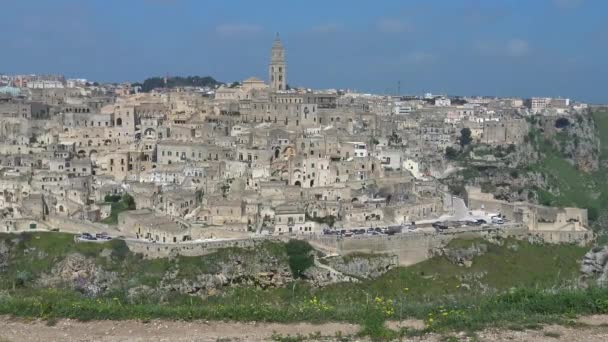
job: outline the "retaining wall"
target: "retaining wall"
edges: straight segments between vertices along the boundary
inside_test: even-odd
[[[126,240],[127,245],[131,252],[142,254],[146,258],[152,259],[155,258],[162,258],[179,255],[188,256],[200,256],[214,253],[220,249],[236,247],[241,248],[254,248],[267,241],[287,241],[283,238],[273,237],[255,237],[257,238],[236,239],[213,241],[191,242],[185,243],[171,244],[153,243],[136,240]]]
[[[334,236],[309,236],[303,237],[313,246],[326,252],[331,252],[343,255],[354,253],[384,253],[397,255],[400,265],[405,266],[411,265],[425,260],[429,258],[433,249],[440,247],[455,238],[474,238],[478,237],[485,238],[493,236],[522,238],[528,234],[528,230],[523,226],[516,226],[509,228],[498,228],[471,230],[454,229],[449,232],[439,234],[435,233],[409,233],[390,236],[356,236],[345,238]]]

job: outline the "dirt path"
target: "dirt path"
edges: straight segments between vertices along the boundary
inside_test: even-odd
[[[192,341],[270,341],[274,332],[283,336],[299,334],[307,336],[314,334],[331,337],[338,336],[355,335],[359,327],[351,324],[333,323],[316,325],[304,323],[294,324],[245,323],[200,321],[194,322],[166,321],[153,321],[146,323],[135,321],[105,321],[83,322],[71,320],[61,320],[51,327],[43,321],[28,321],[0,316],[0,342],[59,341],[93,341],[112,342],[133,341],[137,342],[150,341],[175,341],[179,342]],[[575,328],[551,325],[538,330],[515,331],[495,330],[491,329],[477,333],[476,341],[502,342],[511,341],[549,342],[560,341],[576,342],[599,341],[608,341],[608,315],[584,317],[579,320],[580,326]],[[424,341],[435,342],[446,341],[445,336],[432,334],[403,340],[407,341]],[[471,341],[462,333],[452,335],[460,341]],[[419,322],[409,321],[405,325],[416,326]],[[366,341],[366,339],[352,337],[351,341]],[[335,338],[323,338],[324,342]]]
[[[0,317],[0,342],[15,342],[88,341],[118,342],[126,341],[133,342],[154,341],[179,342],[194,341],[199,342],[214,341],[266,341],[270,340],[274,332],[285,336],[289,334],[294,335],[298,333],[305,335],[320,333],[325,336],[335,336],[336,334],[349,335],[355,334],[359,329],[356,325],[340,323],[330,323],[317,325],[304,323],[290,324],[211,322],[199,321],[193,322],[171,321],[161,321],[155,320],[145,323],[134,321],[104,321],[82,322],[71,320],[60,320],[54,326],[49,326],[43,321],[27,321],[6,317]]]

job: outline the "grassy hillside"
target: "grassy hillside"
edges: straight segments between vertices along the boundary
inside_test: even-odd
[[[608,179],[606,175],[605,162],[608,158],[608,110],[603,109],[592,112],[592,114],[601,144],[600,159],[602,161],[600,170],[594,173],[586,173],[579,170],[568,162],[548,143],[541,141],[538,132],[531,130],[530,139],[543,154],[543,158],[537,163],[529,167],[530,170],[545,175],[549,189],[537,189],[540,204],[558,206],[575,206],[589,209],[589,218],[593,221],[597,220],[603,210],[608,207]]]
[[[599,133],[601,141],[601,145],[600,158],[604,161],[608,161],[608,108],[604,108],[593,111],[592,115]]]
[[[284,287],[264,290],[249,286],[230,287],[219,293],[205,297],[172,294],[143,297],[134,302],[128,294],[131,289],[140,286],[158,286],[168,274],[188,282],[203,273],[218,271],[217,265],[237,256],[242,260],[254,259],[264,252],[270,258],[289,258],[285,245],[273,243],[254,250],[227,249],[206,257],[178,257],[171,259],[146,260],[129,252],[122,241],[114,241],[106,244],[74,243],[70,234],[32,233],[20,236],[0,235],[0,240],[12,245],[15,251],[0,270],[0,314],[51,319],[62,317],[82,319],[149,319],[154,318],[191,319],[195,318],[268,321],[308,321],[317,322],[331,320],[358,322],[364,326],[364,333],[378,337],[395,336],[381,327],[384,320],[411,317],[424,318],[427,322],[427,330],[462,329],[477,329],[487,325],[525,324],[562,319],[566,313],[608,312],[608,290],[569,290],[570,286],[577,276],[578,262],[586,249],[570,245],[556,246],[532,245],[526,242],[507,240],[501,246],[479,241],[455,241],[449,247],[461,247],[482,243],[489,245],[486,253],[475,258],[469,269],[451,263],[444,257],[436,257],[411,267],[394,269],[378,279],[316,288],[303,281],[297,281]],[[116,271],[122,279],[121,287],[95,298],[61,286],[50,289],[39,286],[37,280],[74,251],[85,255],[103,269]]]
[[[74,241],[73,235],[60,233],[26,233],[18,235],[4,234],[0,233],[0,242],[5,244],[12,250],[6,267],[0,269],[0,289],[13,289],[17,283],[24,289],[32,289],[37,287],[37,280],[50,273],[52,269],[67,257],[76,253],[83,255],[105,271],[115,272],[120,281],[120,285],[125,292],[130,288],[142,285],[153,286],[159,283],[167,273],[174,273],[175,279],[195,279],[197,275],[205,273],[216,273],[221,271],[220,267],[222,263],[232,263],[231,258],[237,256],[244,260],[252,260],[261,255],[279,260],[284,260],[287,265],[289,256],[284,245],[270,242],[264,243],[258,250],[246,249],[227,248],[203,257],[193,257],[179,256],[169,259],[143,259],[141,255],[131,253],[123,240],[114,240],[103,243],[78,243]]]

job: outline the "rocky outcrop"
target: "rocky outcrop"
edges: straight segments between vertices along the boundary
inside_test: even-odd
[[[357,282],[358,280],[341,272],[336,270],[329,266],[322,264],[315,260],[315,265],[307,269],[303,274],[304,278],[315,286],[320,287],[340,282]]]
[[[543,126],[547,136],[551,137],[551,141],[555,148],[560,151],[563,157],[580,170],[586,172],[597,171],[599,167],[599,146],[600,142],[593,118],[589,115],[576,114],[572,116],[552,117],[544,118]]]
[[[590,282],[595,282],[602,287],[608,285],[608,246],[604,246],[602,247],[596,247],[586,253],[583,258],[580,271],[582,272],[581,281],[583,285],[590,285]]]
[[[449,260],[450,262],[459,266],[467,267],[471,267],[473,263],[473,259],[486,253],[488,249],[488,245],[484,243],[478,243],[476,242],[467,247],[450,247],[446,246],[433,250],[432,253],[435,256],[443,256]]]
[[[160,291],[164,293],[176,291],[180,293],[189,294],[193,294],[205,296],[214,294],[220,291],[223,287],[230,286],[238,286],[242,285],[253,286],[264,289],[274,287],[281,287],[294,280],[288,265],[282,260],[262,253],[257,258],[243,258],[238,255],[231,256],[226,260],[217,261],[215,269],[209,271],[209,272],[186,276],[182,275],[180,264],[178,262],[171,271],[166,272],[158,287]]]
[[[50,273],[46,274],[38,280],[39,285],[45,287],[54,287],[62,285],[66,285],[89,296],[97,296],[115,287],[118,281],[118,276],[116,272],[110,272],[95,264],[94,260],[78,253],[68,255],[65,259],[54,266]]]
[[[396,255],[376,254],[354,254],[343,256],[333,257],[325,259],[326,264],[337,271],[355,278],[362,279],[370,279],[377,278],[398,265],[398,259]]]
[[[6,242],[4,241],[0,241],[0,271],[4,270],[8,265],[8,261],[10,256],[10,249]]]

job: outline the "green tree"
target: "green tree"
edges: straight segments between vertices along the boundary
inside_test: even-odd
[[[301,278],[304,271],[305,271],[314,264],[314,258],[311,252],[313,252],[313,249],[308,242],[300,240],[289,240],[285,247],[288,258],[289,265],[293,275],[296,278]]]
[[[445,150],[445,155],[448,160],[453,160],[457,158],[459,153],[456,149],[450,146],[448,146]]]
[[[122,198],[123,201],[127,208],[127,210],[135,210],[136,208],[136,206],[135,201],[133,197],[127,193],[125,193]]]
[[[464,147],[468,145],[472,142],[471,131],[470,129],[465,127],[461,130],[460,143],[461,146]]]

